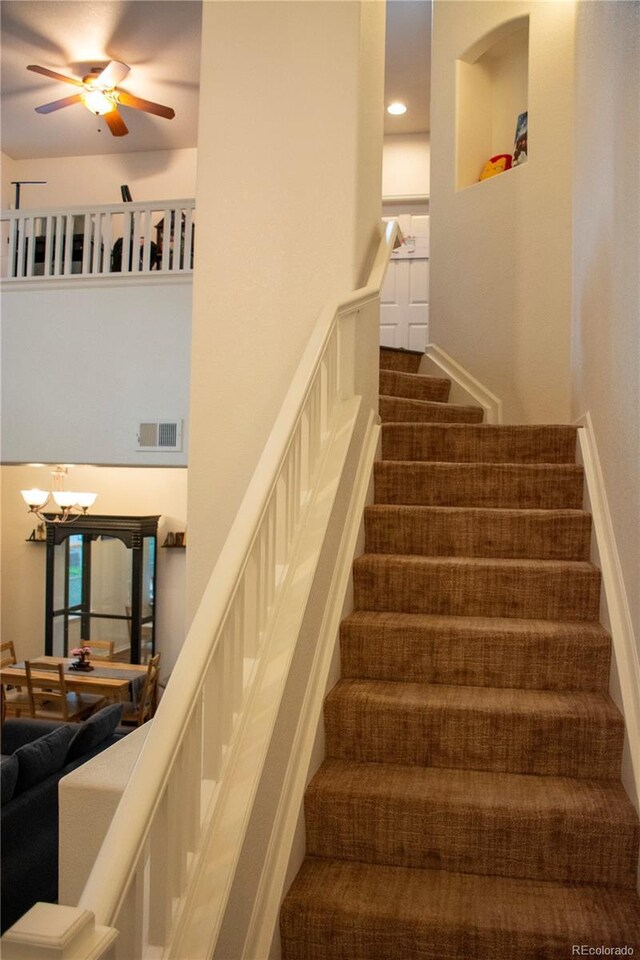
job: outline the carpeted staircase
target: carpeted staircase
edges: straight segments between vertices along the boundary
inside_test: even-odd
[[[309,786],[305,798],[307,857],[281,907],[282,960],[569,960],[580,947],[640,947],[640,903],[636,891],[639,833],[637,816],[619,780],[624,721],[608,695],[610,638],[598,622],[600,573],[589,561],[591,518],[582,509],[582,469],[575,464],[576,430],[568,426],[482,426],[479,408],[447,404],[449,381],[418,375],[419,353],[381,350],[380,410],[383,421],[382,460],[375,466],[375,504],[365,509],[366,553],[354,562],[355,610],[341,625],[342,677],[325,701],[326,759]]]

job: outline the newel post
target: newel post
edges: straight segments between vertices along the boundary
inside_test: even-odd
[[[2,936],[2,960],[115,960],[115,942],[119,932],[113,928],[96,925],[93,912],[74,907],[38,902]]]

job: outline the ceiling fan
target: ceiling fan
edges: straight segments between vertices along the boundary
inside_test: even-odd
[[[103,116],[113,136],[125,136],[129,131],[118,111],[120,105],[140,110],[171,120],[176,114],[172,108],[137,97],[117,88],[130,71],[130,67],[120,61],[112,60],[104,69],[96,68],[81,80],[58,73],[39,65],[29,65],[26,69],[55,80],[71,84],[81,88],[80,92],[35,108],[36,112],[46,114],[77,103],[82,103],[94,114]]]

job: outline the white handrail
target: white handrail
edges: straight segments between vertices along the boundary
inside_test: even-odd
[[[261,657],[283,660],[277,637],[285,634],[292,652],[309,593],[301,594],[300,555],[309,537],[316,537],[318,511],[326,509],[328,476],[347,448],[359,404],[353,390],[359,338],[353,335],[353,317],[378,294],[398,229],[392,221],[385,226],[368,284],[320,313],[197,611],[150,730],[79,901],[78,909],[94,916],[99,927],[118,927],[117,956],[125,960],[146,956],[146,942],[162,946],[167,957],[177,929],[187,924],[185,906],[190,886],[215,869],[223,870],[218,903],[208,901],[209,948],[221,921],[250,810],[251,800],[269,742],[268,730],[261,738],[262,759],[257,757],[251,730],[242,738],[254,702],[272,669],[261,671]],[[216,820],[243,805],[231,850],[214,849],[213,861],[204,859]],[[255,786],[244,789],[242,801],[225,795],[226,774],[242,767],[250,753]],[[278,700],[269,679],[268,697],[274,720]],[[232,832],[226,820],[218,831],[219,844]],[[303,566],[310,569],[309,590],[315,569],[306,552]],[[291,597],[297,598],[299,621],[296,630]],[[323,533],[314,549],[319,557]],[[369,330],[377,339],[376,321]],[[268,725],[261,713],[258,727]]]
[[[9,253],[3,260],[3,279],[10,282],[45,281],[69,277],[119,277],[138,274],[153,275],[158,272],[187,273],[192,272],[195,223],[195,199],[189,198],[164,201],[151,201],[85,206],[72,206],[58,209],[46,208],[1,211],[0,218],[2,226],[2,246]]]

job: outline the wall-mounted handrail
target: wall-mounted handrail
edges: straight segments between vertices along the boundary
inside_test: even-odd
[[[0,217],[2,232],[2,279],[10,281],[43,281],[70,277],[79,278],[165,273],[192,273],[195,236],[195,199],[182,199],[67,207],[56,209],[25,209],[3,211]]]

